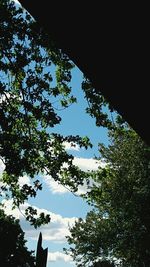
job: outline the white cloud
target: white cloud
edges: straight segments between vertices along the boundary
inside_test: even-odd
[[[97,170],[100,165],[101,167],[105,166],[105,163],[96,160],[92,158],[82,158],[74,157],[73,164],[74,162],[74,165],[78,166],[81,170],[86,171],[92,171]],[[62,194],[69,193],[69,190],[53,179],[51,176],[46,175],[44,176],[43,177],[46,184],[50,190],[52,194]],[[78,192],[77,193],[78,195],[83,194],[87,192],[87,188],[86,181],[83,186],[79,186]]]
[[[42,232],[43,240],[50,241],[56,243],[65,243],[66,241],[66,236],[71,234],[70,233],[68,227],[71,226],[73,226],[75,222],[77,219],[76,217],[70,217],[72,218],[66,217],[62,217],[61,215],[50,212],[46,210],[40,209],[37,210],[40,212],[44,212],[51,215],[51,220],[49,224],[42,226],[38,229],[37,230],[33,229],[25,229],[26,235],[27,238],[36,239],[37,239],[37,231],[39,234],[40,230]]]
[[[96,170],[98,169],[98,165],[99,167],[102,163],[101,162],[96,160],[92,158],[87,158],[75,157],[73,161],[73,163],[77,166],[82,170],[84,171],[88,171],[89,169],[89,171]]]
[[[49,211],[45,209],[41,209],[33,206],[33,208],[36,208],[38,213],[44,212],[46,214],[50,214],[51,218],[51,220],[49,224],[39,227],[41,228],[35,229],[25,220],[25,218],[23,215],[25,210],[29,205],[30,204],[26,203],[20,206],[21,213],[17,208],[13,210],[12,209],[12,200],[3,200],[2,203],[6,205],[4,209],[6,214],[9,215],[13,215],[15,218],[19,219],[22,227],[25,232],[25,236],[28,240],[29,239],[37,240],[37,238],[40,232],[42,232],[43,240],[52,241],[50,242],[59,243],[65,243],[66,241],[66,236],[70,234],[68,227],[68,226],[72,227],[77,219],[76,217],[70,217],[72,218],[67,217],[63,217],[59,214],[54,213]]]
[[[23,214],[20,212],[18,208],[16,208],[12,210],[13,202],[13,200],[11,199],[8,200],[4,199],[0,202],[3,204],[4,204],[4,210],[7,215],[11,215],[15,217],[16,219],[23,220],[24,218]],[[26,204],[20,206],[20,209],[23,213],[24,211],[28,206],[27,202]]]
[[[30,178],[26,175],[22,176],[24,177],[19,177],[19,180],[18,180],[20,187],[21,187],[26,184],[28,185],[32,185],[31,184]]]
[[[73,151],[79,151],[80,149],[79,145],[78,145],[73,142],[69,143],[70,142],[63,142],[63,146],[64,145],[66,150],[73,150],[71,151],[75,150]]]
[[[47,210],[43,209],[39,209],[38,207],[33,207],[37,209],[38,213],[43,212],[47,213],[45,214],[50,214],[51,218],[51,222],[48,224],[41,227],[37,229],[35,229],[27,222],[22,214],[28,206],[27,202],[20,207],[21,212],[17,209],[12,210],[12,200],[3,200],[2,203],[6,205],[5,206],[4,210],[7,215],[12,215],[16,218],[20,220],[21,226],[25,233],[25,239],[30,240],[35,240],[37,243],[38,237],[40,232],[42,232],[42,236],[43,240],[42,246],[45,248],[46,247],[44,243],[44,241],[48,241],[61,244],[60,243],[65,244],[67,240],[66,240],[65,236],[70,234],[68,227],[69,226],[73,226],[75,222],[78,219],[75,217],[62,217],[61,215],[53,213]],[[57,252],[48,252],[48,262],[57,262],[55,261],[69,263],[74,265],[71,256],[67,255],[66,254],[59,251],[55,251]]]
[[[62,261],[66,262],[73,263],[72,261],[72,257],[69,255],[67,255],[61,252],[57,251],[58,252],[49,252],[48,255],[48,260],[49,262]]]

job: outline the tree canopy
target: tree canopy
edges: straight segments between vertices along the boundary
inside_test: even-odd
[[[0,31],[2,37],[0,41],[0,115],[1,119],[0,124],[0,156],[5,165],[5,171],[2,177],[3,186],[1,188],[3,192],[6,191],[6,197],[12,197],[15,205],[19,206],[30,197],[35,197],[38,190],[42,190],[42,184],[35,178],[37,174],[44,173],[48,174],[54,179],[59,181],[73,190],[77,190],[77,185],[83,182],[84,174],[77,167],[73,165],[73,157],[66,152],[64,145],[65,141],[78,144],[86,148],[91,145],[88,137],[70,136],[64,136],[55,133],[52,129],[61,122],[61,118],[58,113],[60,109],[66,108],[71,104],[76,102],[76,98],[71,94],[71,88],[70,84],[71,78],[71,71],[74,65],[64,53],[54,45],[51,39],[37,24],[28,13],[27,13],[20,7],[16,7],[13,1],[5,0],[7,1],[0,0]],[[49,222],[50,218],[42,215],[36,220],[36,211],[31,207],[25,211],[27,219],[36,227],[43,223]],[[26,174],[32,179],[32,186],[25,184],[21,189],[18,180],[19,178]]]
[[[71,246],[67,253],[71,253],[78,266],[92,266],[93,262],[100,261],[98,262],[109,261],[116,266],[127,267],[142,267],[149,266],[150,260],[150,250],[149,246],[150,236],[150,205],[150,149],[132,129],[126,124],[118,123],[115,128],[109,132],[111,142],[108,148],[101,144],[99,145],[100,159],[104,160],[106,164],[105,167],[101,168],[97,171],[91,174],[94,180],[94,183],[89,192],[84,196],[87,200],[94,208],[87,215],[85,220],[80,218],[70,230],[71,234],[68,238],[68,242]]]
[[[0,260],[1,266],[6,267],[33,267],[35,262],[35,257],[31,254],[33,254],[33,251],[29,252],[25,244],[27,242],[24,238],[24,233],[21,228],[19,224],[19,220],[17,220],[12,216],[6,216],[3,210],[1,208],[0,210],[0,242],[1,246],[0,251]]]

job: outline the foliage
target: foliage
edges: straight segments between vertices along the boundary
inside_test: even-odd
[[[35,259],[33,255],[32,256],[33,252],[28,251],[26,246],[25,245],[26,241],[24,238],[24,234],[19,224],[19,220],[16,220],[14,217],[10,216],[6,216],[3,210],[0,210],[0,242],[1,246],[0,253],[0,260],[1,266],[6,267],[33,267],[35,262]]]
[[[87,137],[71,136],[63,136],[52,131],[53,127],[61,122],[61,117],[57,114],[59,110],[66,108],[71,104],[76,102],[76,98],[71,93],[70,80],[71,82],[71,71],[74,65],[62,51],[55,46],[48,35],[38,26],[31,16],[19,7],[16,7],[13,1],[5,0],[7,1],[0,0],[0,31],[1,35],[0,44],[0,115],[1,119],[0,124],[0,156],[6,167],[2,179],[3,186],[1,188],[7,197],[11,197],[14,201],[14,205],[18,206],[23,203],[30,197],[35,197],[38,190],[42,190],[42,185],[39,180],[35,180],[36,175],[43,173],[50,175],[53,179],[58,180],[64,185],[68,185],[72,190],[76,190],[79,183],[83,184],[84,174],[77,167],[73,165],[73,157],[67,153],[63,144],[65,141],[78,144],[86,148],[92,145]],[[49,222],[50,217],[41,215],[40,219],[36,224],[36,210],[26,210],[27,219],[35,226]],[[21,189],[18,180],[26,174],[31,178],[31,185],[25,184]]]
[[[71,253],[78,266],[92,266],[93,262],[98,261],[110,260],[110,262],[116,261],[117,266],[125,267],[144,267],[150,265],[150,249],[149,245],[150,239],[150,188],[150,149],[128,125],[120,122],[116,123],[116,128],[110,131],[111,144],[107,147],[101,144],[99,145],[100,154],[100,159],[104,160],[106,165],[93,174],[94,183],[90,191],[85,197],[89,203],[94,206],[93,210],[88,213],[85,220],[79,219],[70,230],[71,234],[68,238],[68,242],[71,246],[67,253]]]
[[[113,116],[112,116],[114,111],[115,111],[113,107],[112,107],[101,93],[100,91],[93,87],[92,83],[90,81],[87,77],[85,77],[82,83],[82,88],[85,95],[85,99],[87,100],[88,106],[86,109],[86,112],[91,115],[90,116],[96,120],[96,126],[101,127],[99,126],[105,127],[110,130],[114,128],[115,124],[114,126]],[[110,112],[110,117],[109,115]]]

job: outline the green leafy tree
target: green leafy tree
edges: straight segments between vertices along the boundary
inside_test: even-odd
[[[77,100],[71,93],[70,80],[71,82],[71,71],[74,65],[62,51],[56,48],[50,38],[36,23],[29,14],[24,11],[21,7],[16,7],[13,1],[5,0],[0,0],[0,32],[1,36],[0,41],[0,119],[0,156],[6,167],[1,179],[3,184],[1,194],[5,191],[6,197],[12,197],[14,205],[18,206],[23,203],[30,197],[35,197],[38,190],[42,190],[42,185],[39,181],[35,179],[36,175],[43,173],[50,175],[53,179],[60,181],[63,185],[67,185],[72,190],[77,190],[78,184],[83,182],[84,174],[77,167],[73,165],[73,157],[66,152],[63,143],[65,141],[72,143],[76,143],[86,148],[91,145],[88,137],[70,136],[64,136],[55,133],[52,129],[62,121],[58,114],[59,110],[66,108]],[[37,220],[37,211],[30,206],[26,211],[26,218],[36,227],[43,223],[47,223],[50,219],[48,215],[41,214]],[[32,179],[32,186],[25,184],[21,189],[18,182],[19,178],[26,174]]]
[[[113,264],[115,261],[116,266],[127,267],[143,267],[150,266],[150,205],[150,149],[132,129],[118,117],[118,120],[115,128],[109,132],[110,140],[110,145],[106,147],[100,143],[99,149],[100,153],[100,159],[105,161],[105,167],[101,168],[96,172],[91,173],[94,182],[90,189],[90,192],[85,195],[87,202],[95,207],[87,214],[86,219],[79,219],[70,230],[71,234],[68,238],[68,242],[71,246],[68,252],[72,254],[74,260],[77,262],[77,266],[92,266],[93,262],[99,261],[100,263],[106,260]]]
[[[13,216],[9,216],[5,215],[4,211],[0,209],[0,262],[1,266],[6,267],[31,267],[35,266],[35,258],[32,251],[28,251],[28,250],[25,244],[27,242],[24,238],[24,234],[19,224],[19,220],[16,220]]]

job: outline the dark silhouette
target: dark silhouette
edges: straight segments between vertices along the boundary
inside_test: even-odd
[[[35,258],[33,255],[33,251],[29,251],[27,247],[26,246],[26,241],[24,238],[24,233],[19,224],[19,220],[16,219],[12,216],[7,216],[1,208],[0,211],[0,267],[34,267],[35,265]]]
[[[36,267],[46,267],[47,263],[48,248],[44,249],[42,247],[42,235],[40,231],[37,247],[36,258]]]

